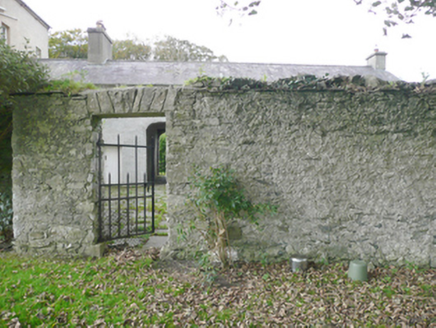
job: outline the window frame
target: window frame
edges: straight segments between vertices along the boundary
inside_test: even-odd
[[[1,22],[0,29],[0,39],[5,40],[5,42],[8,46],[10,43],[9,30],[9,26]]]

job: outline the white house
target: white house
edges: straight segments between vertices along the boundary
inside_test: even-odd
[[[27,50],[34,51],[38,58],[48,58],[48,42],[49,40],[48,31],[51,27],[29,7],[21,0],[0,0],[0,38],[5,40],[6,43],[18,50]]]

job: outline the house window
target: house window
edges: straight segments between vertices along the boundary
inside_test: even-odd
[[[0,39],[5,41],[6,44],[9,44],[9,27],[4,24],[1,24],[0,29]]]

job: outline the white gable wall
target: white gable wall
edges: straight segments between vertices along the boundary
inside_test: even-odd
[[[49,41],[48,31],[49,27],[40,22],[29,10],[24,7],[16,0],[0,0],[0,20],[0,24],[8,27],[8,44],[18,50],[25,50],[27,49],[38,53],[37,49],[40,50],[39,58],[48,58],[48,39]],[[29,43],[25,40],[28,39]]]

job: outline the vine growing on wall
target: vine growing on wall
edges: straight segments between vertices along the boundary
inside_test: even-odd
[[[393,91],[400,91],[421,93],[422,92],[432,92],[436,91],[436,82],[424,81],[420,83],[400,81],[385,81],[372,76],[363,76],[359,75],[351,76],[330,76],[326,73],[324,76],[320,77],[313,75],[300,75],[281,79],[271,82],[267,82],[267,76],[260,80],[248,78],[236,78],[232,77],[218,78],[202,75],[184,82],[186,86],[203,89],[213,92],[242,92],[251,90],[264,91],[293,91],[316,90],[333,90],[353,92]]]

